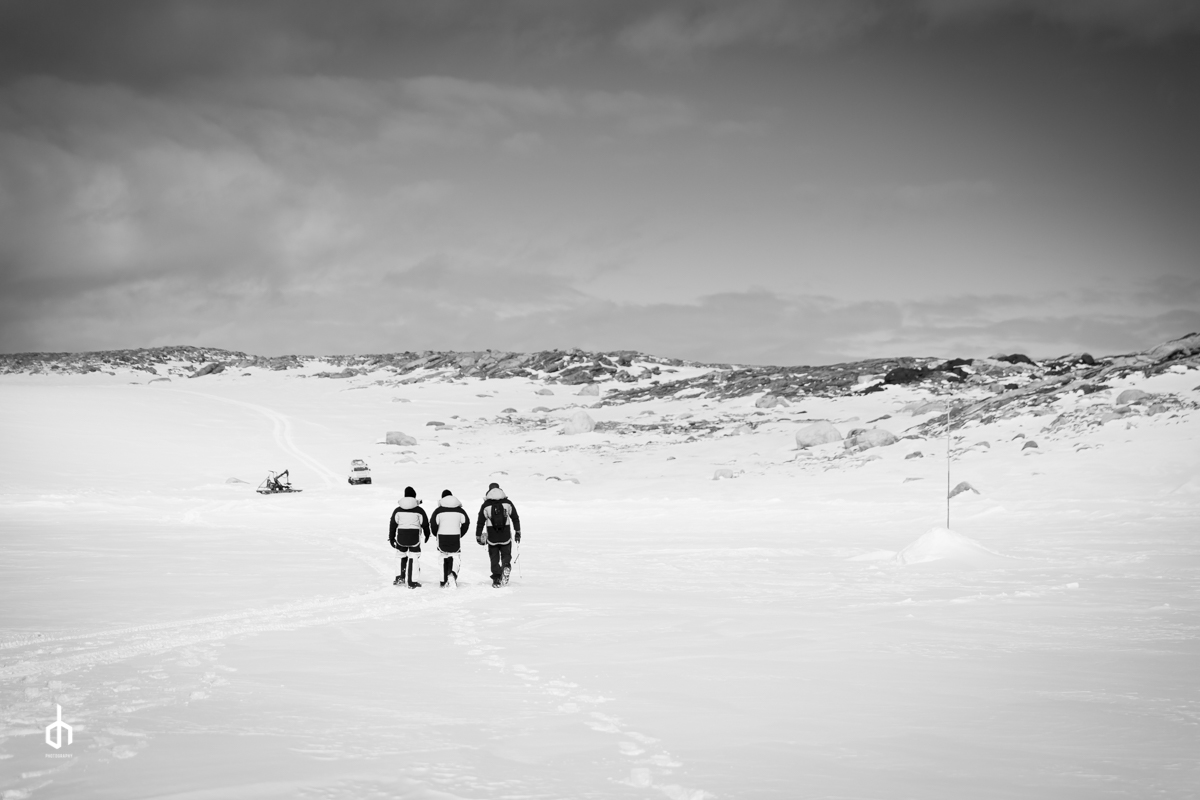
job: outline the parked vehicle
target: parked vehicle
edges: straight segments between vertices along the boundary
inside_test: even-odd
[[[370,469],[364,460],[360,459],[352,459],[348,480],[349,485],[364,484],[372,484],[372,477]]]

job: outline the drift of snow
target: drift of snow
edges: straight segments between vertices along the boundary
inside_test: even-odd
[[[896,554],[896,561],[902,565],[912,565],[945,560],[949,560],[974,565],[992,565],[1002,562],[1006,557],[985,547],[963,535],[942,527],[934,527]]]

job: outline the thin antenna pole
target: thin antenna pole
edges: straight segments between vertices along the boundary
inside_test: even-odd
[[[950,462],[950,450],[951,446],[950,429],[950,404],[947,400],[946,427],[946,528],[950,530],[950,493],[951,489]]]

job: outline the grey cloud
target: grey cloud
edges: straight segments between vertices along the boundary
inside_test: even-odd
[[[497,308],[500,301],[515,313],[524,307],[532,307],[539,311],[568,302],[576,304],[584,299],[567,278],[540,272],[528,272],[491,264],[472,265],[455,263],[455,259],[441,255],[426,258],[409,268],[389,270],[381,280],[398,292],[414,291],[425,297],[438,297],[472,308],[490,303]],[[363,280],[374,280],[369,275]]]
[[[101,3],[60,0],[3,0],[0,4],[0,84],[25,76],[42,75],[80,82],[129,85],[154,90],[238,77],[296,74],[383,79],[434,72],[466,78],[511,70],[514,64],[536,62],[548,67],[634,53],[654,59],[682,58],[743,45],[808,49],[827,48],[877,32],[910,37],[931,26],[968,25],[1003,19],[1037,19],[1079,29],[1105,30],[1153,39],[1200,31],[1200,7],[1192,0],[747,0],[740,2],[665,0],[515,0],[483,3],[460,0],[357,0],[336,4],[321,0],[264,0],[214,3],[191,0],[117,0]]]
[[[807,51],[827,49],[876,31],[915,31],[932,26],[973,25],[1020,18],[1047,21],[1078,29],[1108,31],[1143,39],[1157,39],[1200,31],[1200,6],[1191,0],[911,0],[902,3],[883,0],[748,0],[744,2],[673,2],[651,9],[616,34],[617,46],[651,59],[679,60],[717,50],[741,46],[791,47]]]
[[[749,0],[736,3],[714,2],[672,3],[632,23],[616,36],[618,45],[640,55],[655,58],[685,58],[697,53],[747,44],[824,48],[856,35],[880,21],[884,15],[882,8],[865,0],[810,0],[806,2],[788,2],[784,0]]]
[[[454,222],[451,214],[435,222],[428,216],[458,193],[455,181],[442,177],[412,179],[412,148],[453,149],[493,138],[500,147],[529,116],[572,117],[593,130],[605,122],[630,131],[660,129],[688,118],[687,107],[672,99],[629,93],[551,91],[448,79],[387,82],[316,77],[270,79],[212,95],[157,96],[115,86],[84,86],[50,78],[23,79],[0,90],[0,283],[26,297],[79,287],[138,282],[148,275],[183,270],[211,275],[226,271],[253,272],[275,282],[285,273],[337,264],[377,262],[416,230],[425,235]],[[541,140],[540,134],[523,131],[526,146]]]
[[[819,182],[806,182],[788,187],[783,196],[786,203],[811,224],[844,228],[855,236],[862,236],[881,229],[894,229],[907,225],[933,225],[969,214],[979,217],[996,213],[1017,202],[1019,195],[1005,191],[996,181],[964,178],[931,182],[835,184]]]
[[[903,305],[905,320],[921,325],[945,325],[979,318],[985,313],[1003,312],[1012,309],[1028,308],[1031,304],[1040,302],[1029,297],[1015,294],[995,294],[991,295],[962,295],[942,297],[934,299],[907,302]]]
[[[7,293],[0,300],[0,345],[5,350],[71,350],[173,343],[196,343],[262,352],[375,352],[406,349],[537,349],[572,346],[603,350],[628,348],[709,362],[776,364],[817,364],[888,355],[980,356],[1019,350],[1041,358],[1085,349],[1097,354],[1134,351],[1200,328],[1200,310],[1184,307],[1149,314],[1028,312],[1015,297],[947,299],[944,305],[966,304],[976,315],[932,319],[914,313],[911,305],[892,301],[857,302],[822,296],[784,296],[765,291],[730,292],[704,297],[694,303],[633,304],[598,300],[580,291],[565,277],[467,263],[442,255],[381,276],[354,270],[298,276],[273,284],[231,271],[215,280],[184,274],[148,276],[134,282],[76,287],[74,293],[43,295],[27,303]]]
[[[422,104],[448,112],[463,120],[474,121],[481,127],[516,126],[520,121],[538,117],[595,121],[614,121],[623,129],[638,133],[658,133],[690,125],[695,116],[689,105],[678,97],[656,96],[634,91],[608,91],[569,92],[555,89],[537,89],[526,86],[512,86],[442,77],[425,77],[405,81],[405,93]]]
[[[1136,298],[1141,302],[1160,305],[1181,303],[1200,305],[1200,275],[1187,275],[1171,274],[1155,278],[1142,290],[1136,293]]]
[[[480,4],[442,0],[360,0],[332,5],[321,0],[258,0],[254,2],[212,3],[189,0],[119,0],[103,3],[75,3],[68,0],[7,0],[0,4],[0,75],[46,74],[71,80],[126,83],[146,87],[168,85],[205,76],[227,76],[247,73],[282,74],[293,71],[345,75],[375,75],[392,73],[433,42],[467,38],[478,27],[502,30],[508,16],[500,4]],[[519,3],[511,13],[518,18],[524,16]]]
[[[1191,0],[916,0],[914,7],[920,15],[939,23],[981,23],[1003,17],[1021,16],[1059,23],[1075,29],[1107,31],[1150,40],[1160,39],[1179,34],[1193,34],[1200,30],[1200,6]]]

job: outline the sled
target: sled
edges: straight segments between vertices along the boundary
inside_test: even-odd
[[[297,493],[303,490],[294,488],[290,484],[288,469],[278,473],[270,470],[266,479],[260,484],[256,490],[258,493],[266,495],[280,493]]]

